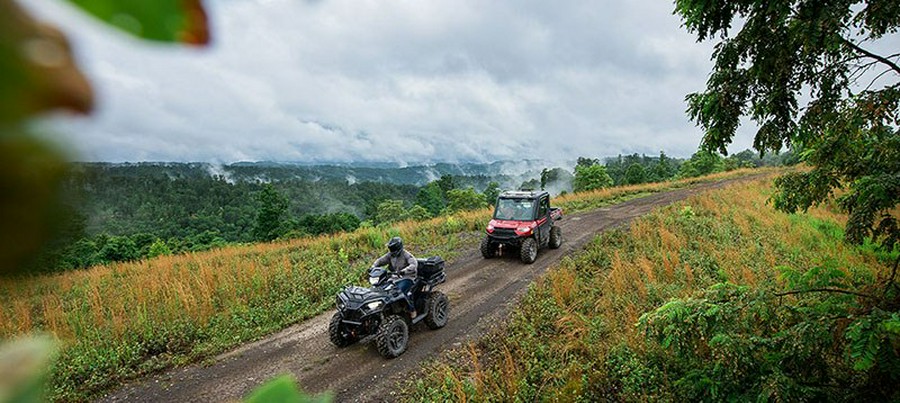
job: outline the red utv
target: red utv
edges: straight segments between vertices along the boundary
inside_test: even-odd
[[[493,217],[486,227],[486,235],[481,244],[480,249],[484,258],[490,258],[500,255],[506,250],[517,250],[521,259],[525,263],[531,263],[535,261],[540,247],[548,246],[552,249],[560,248],[562,241],[561,231],[555,222],[562,219],[562,209],[550,207],[550,194],[545,191],[508,191],[503,193],[498,197]]]

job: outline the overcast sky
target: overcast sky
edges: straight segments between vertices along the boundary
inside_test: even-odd
[[[55,118],[54,131],[79,152],[79,161],[292,161],[313,162],[390,161],[408,163],[447,161],[488,161],[533,158],[567,160],[582,156],[598,158],[623,153],[667,154],[686,158],[696,150],[702,133],[685,115],[684,95],[703,89],[710,67],[711,43],[699,44],[681,27],[670,0],[603,1],[347,0],[206,0],[212,26],[213,46],[202,50],[138,41],[105,27],[58,0],[29,0],[27,4],[43,18],[61,26],[72,37],[81,66],[94,84],[99,106],[91,118]],[[750,147],[752,131],[744,129],[735,140],[732,152]]]

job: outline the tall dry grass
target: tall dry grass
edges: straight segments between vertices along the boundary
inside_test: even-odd
[[[790,215],[777,212],[766,202],[773,192],[769,179],[704,193],[635,221],[627,230],[601,236],[575,258],[565,259],[535,283],[512,314],[508,326],[482,340],[480,350],[450,355],[452,372],[435,376],[426,368],[425,379],[410,387],[406,399],[411,401],[447,399],[440,386],[459,379],[454,389],[470,391],[466,398],[479,401],[591,401],[628,398],[619,394],[624,387],[640,390],[640,386],[619,384],[619,375],[608,371],[640,371],[641,365],[626,360],[637,359],[648,348],[647,339],[637,325],[639,318],[674,298],[688,297],[720,281],[770,290],[783,290],[784,284],[776,267],[785,266],[800,270],[826,264],[839,267],[851,278],[876,278],[885,276],[889,268],[864,248],[844,245],[839,236],[847,217],[826,206],[812,209],[805,215]],[[645,376],[630,374],[628,379],[641,379],[649,384],[662,385],[668,381],[648,372]],[[478,388],[468,385],[474,370],[472,362],[477,362]]]

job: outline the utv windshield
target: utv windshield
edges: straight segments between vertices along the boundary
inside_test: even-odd
[[[533,219],[533,200],[527,199],[504,199],[502,198],[498,200],[493,219],[504,220],[529,221]]]

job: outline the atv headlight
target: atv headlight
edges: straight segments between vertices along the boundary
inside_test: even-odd
[[[375,301],[368,303],[367,306],[370,310],[374,310],[380,307],[382,303],[382,301]]]
[[[377,285],[380,279],[379,277],[371,276],[369,278],[370,285]]]

